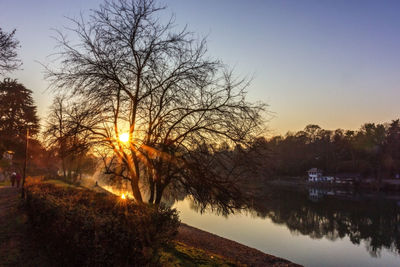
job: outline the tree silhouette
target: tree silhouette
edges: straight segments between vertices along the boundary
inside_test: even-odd
[[[14,30],[9,33],[5,32],[0,27],[0,74],[5,74],[3,73],[9,72],[16,69],[21,65],[21,61],[17,58],[17,54],[16,49],[17,49],[19,45],[19,41],[15,39],[15,33],[16,31]]]
[[[78,106],[72,103],[64,96],[57,96],[53,101],[45,125],[43,134],[45,143],[48,149],[55,149],[61,165],[64,179],[75,180],[85,167],[84,165],[88,165],[88,155],[91,146],[90,133],[87,129],[81,126],[83,124],[88,125],[88,121],[92,119],[93,112],[85,113],[81,111]]]
[[[228,170],[235,161],[215,159],[213,151],[214,146],[224,142],[232,148],[239,144],[245,147],[258,132],[262,123],[261,113],[265,108],[264,104],[254,104],[245,100],[248,81],[236,78],[220,61],[211,59],[206,56],[206,40],[199,40],[185,28],[177,31],[172,18],[163,24],[157,14],[165,9],[150,0],[121,0],[106,2],[92,13],[89,19],[72,20],[75,26],[72,31],[78,42],[73,44],[61,32],[59,36],[61,67],[55,70],[48,69],[47,77],[51,80],[54,87],[59,88],[76,96],[82,109],[96,110],[97,124],[81,125],[90,131],[98,146],[102,144],[107,173],[129,181],[134,196],[137,202],[143,202],[144,184],[150,193],[149,202],[159,203],[165,188],[174,181],[178,180],[198,196],[205,196],[213,190],[223,199],[229,190],[235,190],[235,185],[227,182],[232,172]],[[125,130],[129,135],[129,141],[125,144],[118,139]],[[210,172],[218,165],[219,172]],[[228,163],[222,169],[223,162]]]
[[[20,158],[24,156],[24,146],[27,128],[29,129],[30,135],[34,136],[38,133],[39,127],[39,120],[37,116],[37,113],[32,96],[32,91],[28,89],[23,85],[17,82],[16,80],[4,79],[4,81],[0,83],[0,152],[3,153],[3,151],[10,150],[16,152],[16,158]]]
[[[398,119],[388,123],[379,124],[371,123],[364,123],[358,131],[338,129],[333,131],[323,129],[316,125],[307,125],[304,130],[293,133],[289,132],[284,136],[275,136],[268,139],[263,145],[266,151],[262,157],[270,159],[269,167],[274,174],[278,176],[305,176],[308,169],[316,167],[324,170],[326,175],[331,175],[344,174],[352,176],[359,176],[362,178],[374,178],[377,186],[385,179],[399,177],[400,173],[400,130],[399,121]]]

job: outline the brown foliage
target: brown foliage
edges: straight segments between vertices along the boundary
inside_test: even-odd
[[[122,200],[115,196],[76,187],[39,182],[32,182],[27,185],[26,205],[30,220],[33,226],[47,245],[49,251],[60,264],[74,266],[142,266],[151,262],[157,262],[159,249],[167,243],[176,233],[179,223],[176,211],[166,208],[158,208],[143,205],[139,206],[128,200]]]

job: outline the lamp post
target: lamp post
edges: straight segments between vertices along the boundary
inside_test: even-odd
[[[29,128],[27,128],[26,132],[25,153],[24,166],[23,171],[22,184],[21,197],[24,198],[25,196],[25,188],[24,188],[26,176],[27,163],[28,155],[28,149],[29,141],[28,143],[29,137]]]

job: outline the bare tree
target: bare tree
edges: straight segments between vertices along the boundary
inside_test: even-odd
[[[46,122],[46,128],[44,132],[44,136],[46,140],[47,147],[57,147],[57,153],[60,159],[64,178],[66,178],[66,165],[65,161],[66,157],[66,140],[65,142],[66,136],[65,129],[66,129],[65,125],[66,119],[64,102],[65,102],[64,98],[58,95],[53,101],[53,103],[50,109],[48,118]]]
[[[15,39],[15,33],[16,31],[14,30],[9,33],[5,32],[0,28],[0,74],[2,74],[15,70],[22,65],[21,61],[17,58],[17,54],[16,50],[19,46],[19,41]]]
[[[93,112],[96,112],[92,105],[92,110],[81,110],[82,105],[78,105],[68,100],[65,96],[60,95],[56,96],[50,109],[45,126],[45,129],[43,133],[45,142],[48,148],[57,150],[57,154],[61,162],[61,166],[63,173],[64,179],[76,178],[84,167],[83,165],[92,145],[91,133],[86,129],[93,124],[93,119],[97,116],[93,116]]]
[[[157,14],[165,9],[151,0],[120,0],[106,2],[87,19],[82,16],[78,19],[72,19],[76,27],[71,30],[78,42],[74,43],[69,41],[66,35],[59,32],[59,51],[58,56],[62,59],[57,70],[49,68],[47,75],[56,90],[63,90],[81,98],[80,105],[89,110],[93,109],[90,104],[102,104],[96,115],[98,123],[86,127],[97,140],[96,144],[104,146],[102,151],[111,151],[107,156],[107,172],[130,182],[134,197],[138,203],[144,202],[144,191],[150,192],[148,202],[159,204],[165,188],[176,180],[198,195],[202,185],[206,194],[214,190],[217,196],[235,189],[233,182],[227,183],[234,172],[231,170],[223,172],[221,167],[219,172],[209,169],[222,165],[222,161],[215,158],[211,148],[223,142],[234,148],[238,144],[245,146],[260,130],[263,122],[261,114],[266,106],[261,103],[252,104],[245,99],[248,81],[236,78],[220,61],[211,59],[206,56],[206,41],[195,39],[194,34],[184,29],[178,31],[175,26],[173,16],[163,24]],[[121,142],[121,136],[124,131],[129,135],[127,142]],[[207,161],[199,162],[200,155],[207,156]],[[235,166],[231,163],[225,169]],[[208,160],[214,163],[207,166]],[[202,153],[203,148],[208,152]]]

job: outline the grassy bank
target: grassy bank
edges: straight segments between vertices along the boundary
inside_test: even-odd
[[[224,258],[220,256],[201,249],[189,246],[181,242],[176,241],[170,246],[165,248],[161,254],[160,261],[161,266],[168,266],[172,267],[177,266],[186,266],[190,267],[201,266],[245,266]]]
[[[68,220],[59,222],[57,227],[53,229],[44,223],[34,227],[28,217],[26,206],[20,197],[20,191],[15,188],[5,187],[0,187],[0,245],[0,266],[53,266],[60,263],[60,257],[71,257],[71,252],[84,253],[70,240],[61,251],[58,243],[54,248],[53,240],[54,236],[51,232],[55,229],[61,232],[68,230]],[[243,263],[256,266],[293,266],[288,261],[274,257],[236,243],[186,225],[181,225],[178,230],[179,236],[165,243],[159,248],[157,261],[150,266],[245,266]],[[66,197],[69,190],[85,192],[86,188],[77,187],[57,180],[42,182],[43,187],[49,186],[54,187],[63,192],[58,198]],[[87,231],[87,222],[79,224],[80,229],[67,233],[79,239],[80,230]],[[54,205],[63,215],[63,208],[58,209],[59,205]],[[106,262],[99,262],[98,266],[105,266]],[[74,213],[72,209],[68,209],[68,213]],[[117,240],[122,240],[127,237],[122,236]],[[42,237],[43,232],[47,234],[46,238]],[[46,214],[55,214],[46,210]],[[250,264],[257,261],[262,264]],[[68,238],[60,240],[64,243]],[[130,266],[136,266],[139,264],[131,264]],[[58,252],[53,252],[56,247]],[[42,193],[40,197],[46,197]],[[64,266],[72,266],[65,263]],[[111,235],[110,239],[115,239]],[[94,205],[95,201],[90,203]],[[110,254],[110,256],[119,256]],[[120,266],[129,266],[122,264]]]
[[[91,258],[95,255],[95,260],[104,263],[103,261],[117,261],[118,257],[121,258],[121,254],[114,252],[133,244],[135,247],[130,247],[132,257],[130,262],[134,265],[138,262],[145,262],[146,252],[158,252],[150,257],[152,264],[164,266],[236,266],[233,262],[215,254],[172,240],[172,235],[160,237],[160,231],[163,232],[163,227],[172,227],[169,219],[164,216],[164,226],[160,225],[160,217],[151,211],[142,211],[143,207],[136,207],[132,204],[122,203],[120,198],[106,194],[97,193],[82,187],[78,187],[55,180],[50,180],[28,185],[28,213],[35,218],[30,220],[35,226],[38,232],[44,230],[45,236],[41,242],[45,242],[50,253],[55,255],[51,248],[59,248],[56,250],[65,252],[55,256],[66,257],[66,252],[70,258],[75,254],[81,258]],[[94,244],[87,241],[95,239],[90,237],[92,231],[92,221],[96,227],[96,238],[104,241]],[[129,209],[135,214],[140,210],[138,217],[129,216],[127,221],[125,211]],[[112,220],[112,225],[124,225],[115,229],[99,229],[103,224],[103,228],[109,225]],[[113,247],[103,247],[105,242],[111,243]],[[62,236],[63,242],[54,242],[55,239],[59,241]],[[95,254],[86,249],[97,250]],[[72,221],[78,222],[79,228],[75,225]],[[163,238],[162,242],[158,240],[156,236]],[[106,251],[108,255],[98,254]],[[101,219],[95,214],[101,213]],[[164,228],[164,232],[173,230]],[[112,210],[112,217],[108,216]],[[80,243],[73,243],[77,239]],[[125,226],[131,225],[128,230]],[[90,203],[90,208],[85,204]],[[150,236],[153,240],[147,240]],[[125,265],[119,260],[119,264]],[[120,213],[122,207],[124,212]]]

